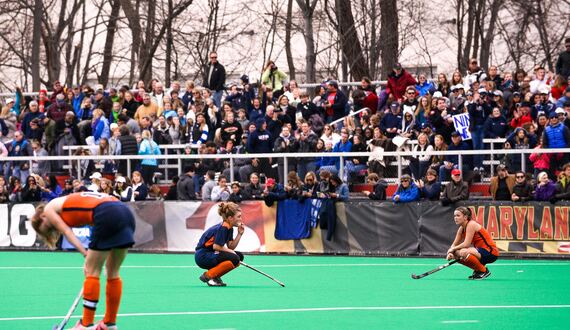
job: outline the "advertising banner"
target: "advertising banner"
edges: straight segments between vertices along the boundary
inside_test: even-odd
[[[570,257],[569,209],[570,203],[560,202],[555,204],[538,202],[520,203],[482,201],[471,201],[443,207],[441,203],[426,201],[400,204],[384,201],[358,200],[335,204],[337,219],[330,240],[326,239],[328,229],[321,229],[318,208],[310,207],[319,204],[309,200],[302,202],[290,200],[285,203],[277,203],[268,208],[263,201],[249,201],[240,203],[245,232],[237,249],[244,252],[349,254],[354,255],[425,255],[442,256],[453,241],[457,228],[453,220],[453,209],[461,204],[470,207],[474,219],[487,229],[503,255],[555,255],[561,257]],[[222,221],[215,202],[161,202],[149,201],[128,203],[136,218],[135,250],[153,252],[193,252],[200,237],[206,229]],[[29,220],[34,211],[34,204],[0,204],[0,249],[46,249],[38,240]],[[277,212],[279,207],[288,207],[287,212]],[[296,239],[276,239],[283,238],[300,238]]]

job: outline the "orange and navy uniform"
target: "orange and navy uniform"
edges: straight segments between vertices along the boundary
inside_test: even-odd
[[[119,200],[114,197],[104,194],[89,192],[81,192],[68,195],[63,203],[62,210],[60,214],[61,217],[66,224],[71,227],[81,227],[87,225],[93,225],[95,208],[100,205],[107,202],[116,202]]]
[[[480,230],[474,233],[472,241],[472,245],[476,248],[485,250],[491,254],[497,257],[499,256],[499,251],[494,241],[491,237],[487,230],[482,226],[481,226]],[[465,229],[462,233],[463,240],[465,240]]]
[[[201,237],[196,248],[196,251],[204,249],[214,252],[213,245],[216,244],[223,246],[229,241],[233,240],[233,227],[227,222],[222,222],[207,229]]]

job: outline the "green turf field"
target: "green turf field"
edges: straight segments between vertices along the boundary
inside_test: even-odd
[[[570,262],[543,260],[500,260],[490,266],[492,276],[482,281],[469,281],[470,270],[457,264],[420,280],[411,279],[411,273],[422,273],[444,263],[442,259],[297,256],[247,256],[245,261],[285,283],[285,289],[250,269],[240,267],[224,277],[228,287],[208,287],[197,279],[202,271],[195,266],[193,255],[155,254],[129,254],[122,272],[124,290],[118,325],[122,329],[345,329],[360,327],[366,329],[567,329],[570,323]],[[0,329],[49,329],[64,317],[77,294],[83,282],[82,259],[77,253],[0,252]],[[70,323],[70,328],[82,313],[79,305]],[[104,313],[104,297],[96,314]]]

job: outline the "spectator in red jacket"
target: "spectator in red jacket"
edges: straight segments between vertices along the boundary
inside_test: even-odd
[[[395,100],[402,101],[407,87],[411,85],[411,86],[415,86],[417,83],[415,79],[410,73],[403,69],[400,63],[396,63],[393,68],[393,72],[389,74],[388,78],[387,87],[387,93]]]

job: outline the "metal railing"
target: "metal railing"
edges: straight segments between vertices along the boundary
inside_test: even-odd
[[[79,160],[91,160],[95,161],[108,160],[120,160],[127,161],[129,171],[126,174],[130,176],[131,162],[134,160],[151,159],[162,160],[177,160],[178,173],[182,173],[182,161],[186,159],[192,159],[198,161],[205,159],[221,159],[228,160],[230,171],[230,181],[234,180],[234,165],[235,159],[273,158],[271,159],[284,158],[284,173],[288,173],[288,159],[299,158],[339,157],[340,161],[339,176],[342,177],[344,170],[344,161],[346,158],[378,156],[376,153],[366,152],[326,152],[322,153],[273,153],[251,154],[180,154],[150,155],[100,156],[55,156],[33,157],[0,157],[0,163],[8,161],[28,161],[31,169],[33,162],[46,161],[66,161],[78,165],[77,173],[81,174]],[[527,166],[525,155],[537,152],[551,154],[566,153],[570,153],[570,148],[565,148],[561,149],[498,149],[478,150],[454,151],[438,151],[422,152],[423,155],[431,156],[438,155],[453,155],[458,156],[458,168],[462,169],[463,157],[467,156],[482,155],[490,155],[490,160],[499,155],[517,155],[521,157],[521,169],[526,172]],[[381,153],[382,157],[395,157],[397,168],[397,176],[389,179],[397,180],[402,174],[403,170],[404,159],[411,156],[411,151],[393,151]],[[496,163],[490,164],[492,170]]]

